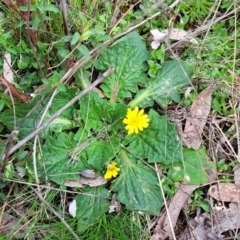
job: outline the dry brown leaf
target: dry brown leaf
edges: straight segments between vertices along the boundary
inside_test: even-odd
[[[174,228],[177,222],[178,217],[181,210],[184,206],[188,199],[191,195],[194,190],[200,186],[198,185],[181,185],[178,190],[175,194],[170,203],[168,209],[170,216],[172,227]],[[168,219],[167,212],[165,212],[160,218],[154,230],[154,234],[152,236],[151,240],[159,240],[159,239],[163,240],[167,238],[168,237],[172,238],[173,236],[172,235],[169,218]],[[217,177],[217,175],[215,171],[211,169],[207,169],[206,171],[208,175],[208,178],[209,182],[215,181]]]
[[[178,240],[197,240],[210,239],[214,239],[218,240],[223,239],[223,237],[222,233],[223,233],[231,229],[231,230],[238,229],[239,227],[239,219],[240,217],[239,206],[240,205],[231,203],[228,208],[223,207],[223,209],[222,209],[208,213],[201,214],[201,215],[196,217],[188,223],[188,226],[180,237],[178,237]]]
[[[234,202],[239,203],[240,201],[240,186],[236,184],[230,183],[219,183],[210,187],[207,194],[213,198],[219,201],[228,202]]]
[[[26,4],[24,0],[18,0],[14,1],[10,0],[2,0],[4,3],[14,11],[18,13],[23,20],[26,21],[27,19],[28,12],[20,11],[16,8],[15,3],[16,1],[17,7],[21,6],[25,6],[25,4]],[[30,5],[32,4],[32,0],[31,0]]]
[[[13,0],[2,0],[2,2],[4,2],[7,6],[11,8],[15,11],[18,12],[18,11],[14,5],[12,1]]]
[[[19,224],[19,219],[15,219],[5,225],[4,226],[0,226],[0,233],[7,236],[11,235],[12,231],[12,229],[17,228],[14,226],[18,226],[18,229],[21,229],[20,232],[18,232],[16,231],[18,230],[14,231],[18,233],[14,234],[14,239],[21,239],[23,236],[24,232],[24,228],[23,224]]]
[[[234,181],[236,185],[240,185],[240,165],[238,162],[235,167],[234,174]]]
[[[11,214],[5,213],[3,213],[2,220],[0,227],[0,233],[3,235],[13,237],[10,239],[22,239],[24,236],[24,231],[25,231],[27,227],[26,224],[24,227],[24,222],[21,221],[20,218],[15,217]]]
[[[4,78],[8,80],[8,82],[13,83],[13,72],[11,68],[11,54],[9,53],[5,53],[4,57],[3,70],[3,74]]]
[[[19,216],[19,210],[17,216],[12,216],[15,215],[15,211],[11,211],[13,212],[13,214],[3,213],[2,217],[2,221],[0,225],[0,239],[25,239],[26,237],[26,233],[29,229],[31,226],[32,221],[30,220],[34,216],[30,216],[29,220],[28,215],[26,211],[25,211],[22,216],[21,213]],[[41,229],[37,231],[30,232],[27,239],[42,239],[42,236],[45,235],[49,234],[54,230],[50,228],[46,228],[48,229]]]
[[[170,216],[172,227],[174,228],[176,224],[179,214],[185,203],[194,190],[199,186],[197,185],[182,185],[175,194],[171,201],[169,206],[168,209]],[[151,238],[153,240],[159,240],[159,239],[163,240],[167,238],[168,237],[172,238],[172,233],[171,231],[170,222],[166,211],[160,218],[155,229],[154,228],[154,233]]]
[[[204,90],[199,94],[195,100],[192,105],[189,113],[186,119],[186,122],[184,131],[182,135],[181,134],[181,138],[183,142],[187,147],[192,148],[196,150],[201,146],[203,129],[206,123],[208,115],[209,115],[211,104],[212,87],[210,86]]]
[[[29,13],[28,11],[18,11],[18,12],[20,16],[25,21],[27,21]],[[29,3],[23,0],[16,0],[17,5],[18,7],[23,6],[25,6]],[[30,4],[29,2],[30,6],[32,4],[32,0],[30,0]]]
[[[1,216],[1,224],[2,226],[5,225],[13,220],[14,220],[15,217],[12,215],[6,212]]]
[[[180,41],[189,42],[196,44],[198,44],[198,42],[193,38],[189,36],[189,33],[184,30],[175,28],[168,28],[170,29],[166,29],[160,32],[160,31],[156,29],[150,30],[151,36],[150,41],[152,49],[157,49],[163,41],[164,42],[168,37],[168,39]]]
[[[115,192],[112,196],[111,204],[109,208],[109,213],[115,212],[119,213],[120,212],[122,207],[121,208],[121,204],[116,200],[116,194]]]
[[[11,0],[2,0],[2,2],[3,2],[8,6],[12,6],[13,4]]]
[[[89,178],[81,177],[81,179],[79,180],[65,180],[64,185],[68,187],[76,187],[81,188],[85,186],[83,185],[87,185],[92,187],[99,186],[106,184],[107,180],[106,180],[102,177],[101,176],[97,176],[97,177],[93,179],[94,178]]]
[[[223,183],[214,185],[209,189],[208,194],[216,200],[221,201],[231,202],[229,205],[229,209],[223,206],[219,209],[213,210],[209,213],[200,214],[202,215],[196,217],[188,223],[188,225],[181,236],[177,238],[180,240],[191,240],[214,239],[222,239],[222,234],[227,231],[237,229],[239,228],[239,219],[240,215],[239,208],[240,186],[238,185],[239,179],[239,166],[237,166],[237,170],[234,171],[234,178],[237,184]],[[237,202],[237,204],[233,203],[233,202]]]
[[[90,169],[85,169],[87,170],[82,170],[80,173],[81,176],[86,178],[95,179],[98,177],[94,170]]]
[[[2,88],[7,90],[11,92],[11,94],[13,97],[14,98],[24,103],[25,103],[29,102],[31,98],[26,94],[22,93],[12,84],[8,82],[5,78],[1,77],[0,78],[0,84]]]

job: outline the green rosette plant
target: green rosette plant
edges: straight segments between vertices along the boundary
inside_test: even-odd
[[[81,178],[79,172],[90,168],[98,175],[102,176],[108,182],[104,185],[96,187],[85,186],[76,197],[76,217],[78,221],[79,231],[83,231],[109,209],[112,192],[116,192],[116,200],[125,205],[127,209],[140,211],[154,215],[158,215],[163,204],[163,198],[159,186],[161,180],[153,164],[162,165],[169,170],[169,175],[174,176],[178,172],[182,181],[195,184],[208,182],[205,172],[200,170],[206,169],[206,155],[203,149],[199,152],[183,148],[177,134],[175,123],[171,122],[168,116],[162,116],[151,108],[154,103],[160,105],[168,101],[174,100],[179,93],[178,90],[190,83],[194,68],[189,63],[179,60],[174,60],[163,63],[158,73],[150,80],[146,72],[146,62],[149,56],[146,44],[136,31],[122,38],[104,51],[99,57],[94,67],[101,72],[113,67],[115,71],[104,80],[100,87],[106,97],[101,99],[97,92],[92,92],[81,98],[79,102],[60,115],[40,136],[41,147],[38,148],[37,173],[40,182],[51,181],[63,188],[65,180],[77,180]],[[19,138],[23,138],[33,130],[37,123],[40,114],[49,99],[45,99],[32,110],[41,96],[35,99],[30,103],[18,106],[14,116],[11,110],[5,111],[2,115],[2,121],[10,130],[14,130],[14,121],[16,120],[19,132]],[[70,88],[64,92],[60,92],[54,100],[47,116],[48,118],[72,98],[78,90]],[[33,172],[32,158],[28,157],[25,161],[29,174]],[[192,172],[196,170],[198,174],[196,178]],[[27,121],[23,118],[28,114]]]

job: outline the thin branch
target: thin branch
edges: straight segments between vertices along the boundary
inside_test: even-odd
[[[32,31],[30,31],[30,7],[31,1],[28,1],[28,11],[27,15],[26,28],[27,32],[28,40],[34,56],[36,60],[40,73],[42,78],[44,78],[44,74],[40,63],[36,53],[35,48],[33,44],[31,36],[32,36]]]
[[[153,15],[148,17],[140,22],[134,25],[131,25],[124,31],[115,36],[111,39],[104,42],[103,45],[90,51],[90,57],[86,58],[84,57],[78,60],[66,73],[60,81],[60,83],[62,83],[68,81],[69,78],[72,77],[75,72],[81,67],[95,57],[100,53],[107,47],[109,46],[117,40],[122,37],[131,32],[135,30],[146,23],[146,22],[150,21],[155,18],[161,15],[163,11],[159,11]],[[156,3],[156,6],[163,6],[164,0],[161,0]],[[171,6],[174,7],[180,1],[176,0],[176,3],[171,5],[168,9],[172,9]],[[146,14],[145,13],[143,17],[145,17]]]
[[[8,154],[11,154],[17,150],[22,146],[28,141],[37,135],[47,126],[68,108],[89,92],[93,90],[98,84],[102,82],[104,78],[105,78],[113,72],[115,70],[112,68],[110,68],[102,75],[98,77],[99,78],[88,87],[82,91],[77,95],[70,101],[49,118],[48,120],[43,123],[38,127],[30,134],[28,136],[21,140],[8,151]],[[5,157],[5,154],[3,154],[1,158],[2,161]]]
[[[188,39],[189,38],[195,37],[211,28],[212,26],[228,17],[236,13],[235,12],[240,9],[240,7],[238,7],[238,8],[223,15],[217,18],[213,21],[208,22],[207,24],[199,27],[193,32],[188,35]],[[176,47],[180,44],[186,40],[184,39],[182,40],[181,40],[169,46],[166,50],[166,51],[170,51],[170,49],[172,49]]]
[[[33,161],[34,173],[37,185],[38,184],[40,184],[39,177],[38,179],[37,164],[37,140],[39,140],[39,136],[37,134],[34,139],[33,150]],[[44,110],[40,120],[37,126],[37,128],[41,125],[44,120],[45,117],[52,104],[53,100],[55,96],[58,92],[58,91],[56,88],[52,95]],[[38,191],[40,194],[40,188],[38,185]]]
[[[233,70],[232,68],[233,75],[232,93],[234,92],[233,89],[234,88],[235,76],[236,65],[237,53],[238,48],[237,43],[237,35],[238,31],[237,26],[237,4],[235,0],[234,3],[234,7],[235,11],[234,16],[234,25],[235,29],[234,36],[234,48],[233,65]],[[237,154],[238,158],[238,161],[240,161],[240,137],[239,124],[238,119],[239,121],[239,113],[237,113],[236,104],[237,106],[238,102],[237,100],[236,102],[233,106],[235,118],[234,117],[235,121],[237,136],[237,142],[238,150]]]
[[[110,36],[113,31],[117,26],[124,18],[135,6],[141,2],[141,0],[132,5],[130,7],[123,15],[122,17],[121,15],[121,17],[114,25],[111,29],[109,33]]]

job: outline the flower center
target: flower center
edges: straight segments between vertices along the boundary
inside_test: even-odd
[[[107,169],[110,170],[114,170],[116,168],[114,166],[110,165],[109,165]]]
[[[131,124],[135,126],[136,125],[138,125],[138,119],[133,119],[131,122]]]

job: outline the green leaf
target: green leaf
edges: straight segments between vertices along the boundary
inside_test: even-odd
[[[3,201],[7,201],[8,199],[8,197],[4,194],[0,192],[0,200]],[[3,239],[4,239],[4,238],[3,237]]]
[[[17,152],[15,155],[16,159],[18,160],[22,160],[26,157],[29,152],[27,151],[19,151],[21,152]]]
[[[86,187],[83,194],[77,196],[76,199],[77,210],[76,213],[76,217],[78,221],[78,231],[81,232],[85,231],[88,227],[96,222],[96,220],[109,210],[110,203],[108,199],[109,199],[109,191],[106,189],[102,187],[96,187],[94,188]]]
[[[67,90],[67,86],[66,88],[65,84],[59,84],[57,87],[60,92],[66,92]]]
[[[145,44],[137,32],[132,32],[124,37],[118,41],[113,45],[105,50],[101,55],[96,63],[96,68],[100,70],[104,71],[112,67],[116,70],[105,79],[101,87],[107,97],[109,97],[112,103],[118,102],[122,102],[124,98],[132,96],[131,92],[136,93],[138,90],[137,83],[141,82],[144,83],[146,82],[146,76],[143,70],[143,64],[148,58],[148,53]]]
[[[176,126],[175,124],[170,122],[167,116],[159,116],[154,110],[150,110],[149,115],[150,120],[149,127],[145,129],[138,134],[128,135],[126,139],[125,145],[130,144],[127,148],[130,152],[142,159],[148,159],[148,163],[159,163],[159,162],[167,164],[183,160],[182,159],[182,147],[181,143],[178,139],[177,135]]]
[[[28,12],[28,6],[19,6],[19,10],[22,11],[26,12],[27,10]],[[37,9],[36,5],[30,5],[30,11],[36,11]]]
[[[43,11],[50,11],[56,13],[60,12],[59,11],[59,10],[55,5],[51,4],[49,5],[43,5],[42,8]]]
[[[156,172],[148,166],[141,161],[137,160],[132,155],[127,155],[125,151],[121,149],[120,156],[118,162],[121,169],[119,175],[116,180],[112,183],[111,188],[113,192],[118,192],[116,199],[120,202],[126,205],[126,209],[142,211],[148,214],[159,215],[161,208],[163,204],[163,200],[161,195]]]
[[[88,138],[88,134],[86,130],[82,127],[81,129],[80,127],[74,136],[73,140],[74,138],[74,142],[75,140],[77,142],[82,141]]]
[[[113,105],[114,109],[111,110],[110,109],[109,114],[112,120],[111,125],[109,128],[110,132],[112,130],[113,132],[117,134],[119,129],[123,129],[124,127],[123,122],[122,122],[124,117],[126,116],[128,106],[125,106],[127,105],[120,103],[118,103]]]
[[[32,101],[32,102],[19,105],[16,109],[16,119],[15,117],[13,113],[13,109],[9,109],[5,111],[1,114],[1,120],[3,124],[7,126],[7,128],[11,131],[13,131],[14,127],[15,121],[16,120],[16,125],[19,131],[19,138],[23,138],[30,134],[33,130],[35,130],[37,122],[36,122],[41,116],[42,111],[49,99],[47,96],[46,98],[41,100],[41,96],[36,96]]]
[[[80,113],[85,124],[86,131],[90,132],[90,129],[98,130],[99,131],[103,131],[106,123],[105,121],[111,122],[111,118],[108,112],[115,108],[105,99],[101,99],[96,92],[92,92],[80,99]]]
[[[211,212],[212,211],[212,207],[210,205],[208,201],[203,200],[199,202],[198,206],[200,206],[204,211],[205,212]]]
[[[65,36],[62,38],[63,42],[70,42],[72,38],[72,36],[70,35],[66,35],[68,36]]]
[[[201,148],[197,150],[189,149],[184,147],[183,150],[183,161],[181,162],[172,164],[169,170],[168,175],[169,178],[174,181],[182,181],[187,184],[205,184],[209,182],[209,179],[207,174],[207,170],[212,168],[211,164],[210,163],[207,159],[208,159],[206,152],[204,148]]]
[[[16,119],[13,113],[13,109],[9,109],[5,111],[1,114],[1,120],[3,124],[7,126],[10,131],[13,131],[15,122],[13,121],[16,120],[16,125],[19,131],[19,138],[23,138],[30,134],[36,127],[40,118],[41,118],[43,111],[49,100],[49,96],[36,96],[30,103],[26,103],[19,105],[16,109]],[[72,128],[73,122],[68,118],[72,117],[73,112],[75,105],[70,107],[66,110],[57,118],[44,129],[43,132],[46,136],[48,134],[49,130],[53,131],[58,132],[63,129],[67,129]],[[58,93],[54,99],[49,112],[45,116],[44,121],[51,117],[53,113],[57,111],[76,95],[77,89],[68,89],[68,91]]]
[[[88,48],[84,45],[82,45],[84,44],[80,45],[77,49],[82,53],[85,58],[88,58],[90,55]]]
[[[66,49],[62,49],[58,51],[58,54],[63,58],[67,58],[69,56],[70,52],[70,51]]]
[[[41,20],[37,14],[36,17],[35,15],[31,22],[32,24],[32,28],[38,29],[36,28],[38,28],[41,21]]]
[[[43,133],[42,137],[47,137],[50,131],[51,132],[59,133],[62,132],[63,130],[67,130],[70,129],[74,127],[73,121],[72,121],[67,118],[61,117],[61,116],[55,119],[44,129],[42,133]],[[45,121],[52,116],[50,114],[46,114],[45,118]]]
[[[204,148],[199,148],[201,149],[196,150],[185,148],[183,150],[183,158],[184,158],[182,167],[185,173],[185,179],[186,183],[189,184],[204,184],[209,182],[209,181],[206,169],[210,168],[210,164],[208,161],[208,157]]]
[[[1,112],[4,106],[6,101],[4,100],[6,99],[0,99],[0,112]]]
[[[74,45],[76,42],[77,44],[77,42],[80,38],[80,34],[77,32],[75,32],[70,43],[72,44],[70,45]]]
[[[193,73],[193,67],[189,63],[179,60],[166,61],[168,62],[163,63],[161,70],[158,71],[155,78],[151,80],[148,87],[144,90],[139,93],[129,104],[130,107],[140,106],[143,107],[148,107],[153,105],[153,99],[159,104],[161,104],[160,98],[162,97],[171,99],[171,95],[175,96],[179,89],[186,85],[190,83],[190,78]]]
[[[80,166],[74,162],[69,162],[71,155],[76,147],[76,143],[72,141],[72,137],[64,133],[59,133],[57,136],[57,140],[49,136],[46,141],[42,147],[43,154],[42,159],[43,160],[42,165],[46,171],[45,173],[49,180],[51,180],[60,185],[66,180],[64,179],[73,180],[79,180],[79,172]]]
[[[65,89],[67,90],[63,92],[59,92],[55,97],[52,104],[51,109],[54,113],[64,106],[66,104],[77,94],[78,90],[79,89],[73,88],[68,88],[70,89]],[[75,111],[76,105],[72,105],[72,106],[65,110],[62,114],[62,116],[69,118],[72,118],[73,113],[74,109]]]
[[[105,141],[97,141],[93,142],[87,150],[88,160],[88,164],[92,166],[94,168],[98,170],[102,170],[105,164],[111,160],[116,154],[119,151],[120,143],[119,139],[115,136],[112,136],[109,142]]]
[[[7,142],[1,139],[0,140],[0,155],[1,157],[4,151],[5,149],[6,151],[5,147],[6,143]],[[1,183],[0,186],[1,188]],[[1,163],[0,165],[1,167]]]
[[[88,87],[91,83],[90,81],[91,77],[92,74],[86,69],[78,69],[74,75],[75,79],[75,84],[82,89],[84,89]],[[86,65],[85,67],[87,68]]]
[[[46,21],[50,21],[54,19],[50,17],[45,15],[44,17],[43,15],[43,20]]]

